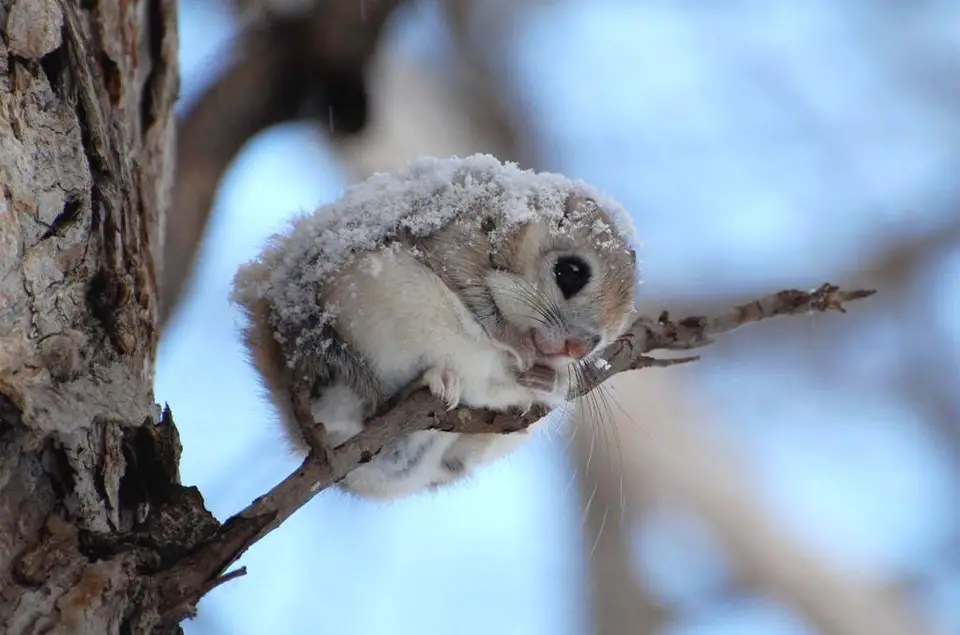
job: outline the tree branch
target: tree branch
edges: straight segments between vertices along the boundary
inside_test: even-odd
[[[335,484],[357,466],[370,461],[386,444],[416,431],[431,429],[462,433],[509,433],[527,428],[548,413],[542,406],[522,415],[465,408],[450,411],[424,388],[410,394],[396,404],[388,404],[384,412],[370,420],[363,431],[325,456],[312,451],[296,471],[223,524],[221,528],[190,555],[155,577],[159,592],[167,601],[168,619],[176,621],[182,618],[202,595],[247,549],[274,529],[322,490]],[[645,354],[655,350],[687,350],[711,344],[714,336],[751,323],[777,316],[834,310],[844,311],[843,303],[873,295],[873,290],[842,291],[834,285],[826,284],[810,292],[788,290],[773,294],[713,317],[696,316],[673,321],[665,311],[657,318],[639,317],[625,335],[607,349],[601,356],[606,362],[590,384],[581,386],[578,395],[585,394],[616,373],[634,369],[662,366],[674,362],[650,357]]]

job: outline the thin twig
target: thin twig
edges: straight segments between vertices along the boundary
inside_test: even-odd
[[[785,290],[736,307],[732,310],[713,317],[699,316],[686,317],[677,321],[671,320],[668,312],[662,312],[658,318],[641,317],[636,320],[629,331],[603,353],[608,365],[597,374],[597,384],[601,383],[614,374],[628,370],[667,365],[665,361],[694,361],[694,359],[664,360],[648,357],[644,353],[655,350],[687,350],[711,344],[713,337],[748,324],[780,315],[789,315],[831,311],[845,312],[844,303],[874,295],[874,290],[841,291],[836,285],[824,284],[812,291]]]
[[[398,403],[387,405],[386,411],[368,421],[363,431],[325,456],[312,451],[297,470],[246,508],[226,521],[217,533],[190,556],[157,576],[159,590],[172,606],[181,606],[210,580],[218,577],[252,545],[278,526],[322,490],[333,485],[358,466],[369,461],[386,445],[416,431],[431,429],[462,433],[509,433],[525,429],[548,413],[543,407],[535,407],[523,415],[464,408],[447,411],[443,403],[424,388],[411,393]],[[633,369],[663,366],[663,361],[644,355],[652,350],[685,350],[709,345],[715,336],[751,323],[777,316],[834,310],[843,311],[843,303],[872,295],[874,291],[842,291],[834,285],[825,284],[811,292],[792,290],[779,292],[713,317],[691,317],[673,322],[665,312],[655,319],[640,316],[624,336],[602,353],[606,363],[590,384],[579,387],[579,395],[584,395],[614,374]]]

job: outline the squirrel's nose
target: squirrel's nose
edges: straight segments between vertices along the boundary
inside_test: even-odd
[[[580,360],[592,351],[599,342],[600,338],[596,335],[588,339],[590,340],[578,338],[568,338],[565,342],[565,352],[569,357]]]
[[[532,328],[531,338],[535,348],[542,355],[549,358],[569,358],[580,360],[593,351],[602,339],[597,335],[581,335],[555,340],[545,336],[538,330]]]

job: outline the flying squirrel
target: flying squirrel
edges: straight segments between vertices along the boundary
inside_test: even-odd
[[[234,281],[233,299],[245,313],[244,343],[293,445],[304,454],[308,448],[292,410],[290,383],[296,376],[307,382],[313,423],[323,423],[329,444],[337,446],[357,434],[384,403],[414,386],[425,386],[451,408],[461,405],[502,411],[540,404],[555,407],[565,403],[579,376],[576,366],[587,364],[630,326],[639,282],[632,220],[620,205],[583,182],[556,174],[524,170],[486,154],[463,158],[418,158],[398,172],[376,174],[347,188],[338,201],[295,219],[288,231],[274,236],[258,257],[240,268]],[[465,434],[428,430],[403,436],[342,479],[338,486],[361,497],[390,500],[451,483],[515,449],[541,422],[523,431],[509,434]]]

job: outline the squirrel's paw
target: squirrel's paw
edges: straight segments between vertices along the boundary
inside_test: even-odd
[[[456,408],[459,403],[462,392],[462,387],[460,377],[452,371],[438,367],[433,367],[425,372],[423,378],[423,383],[428,387],[432,394],[442,400],[447,405],[448,411]]]

